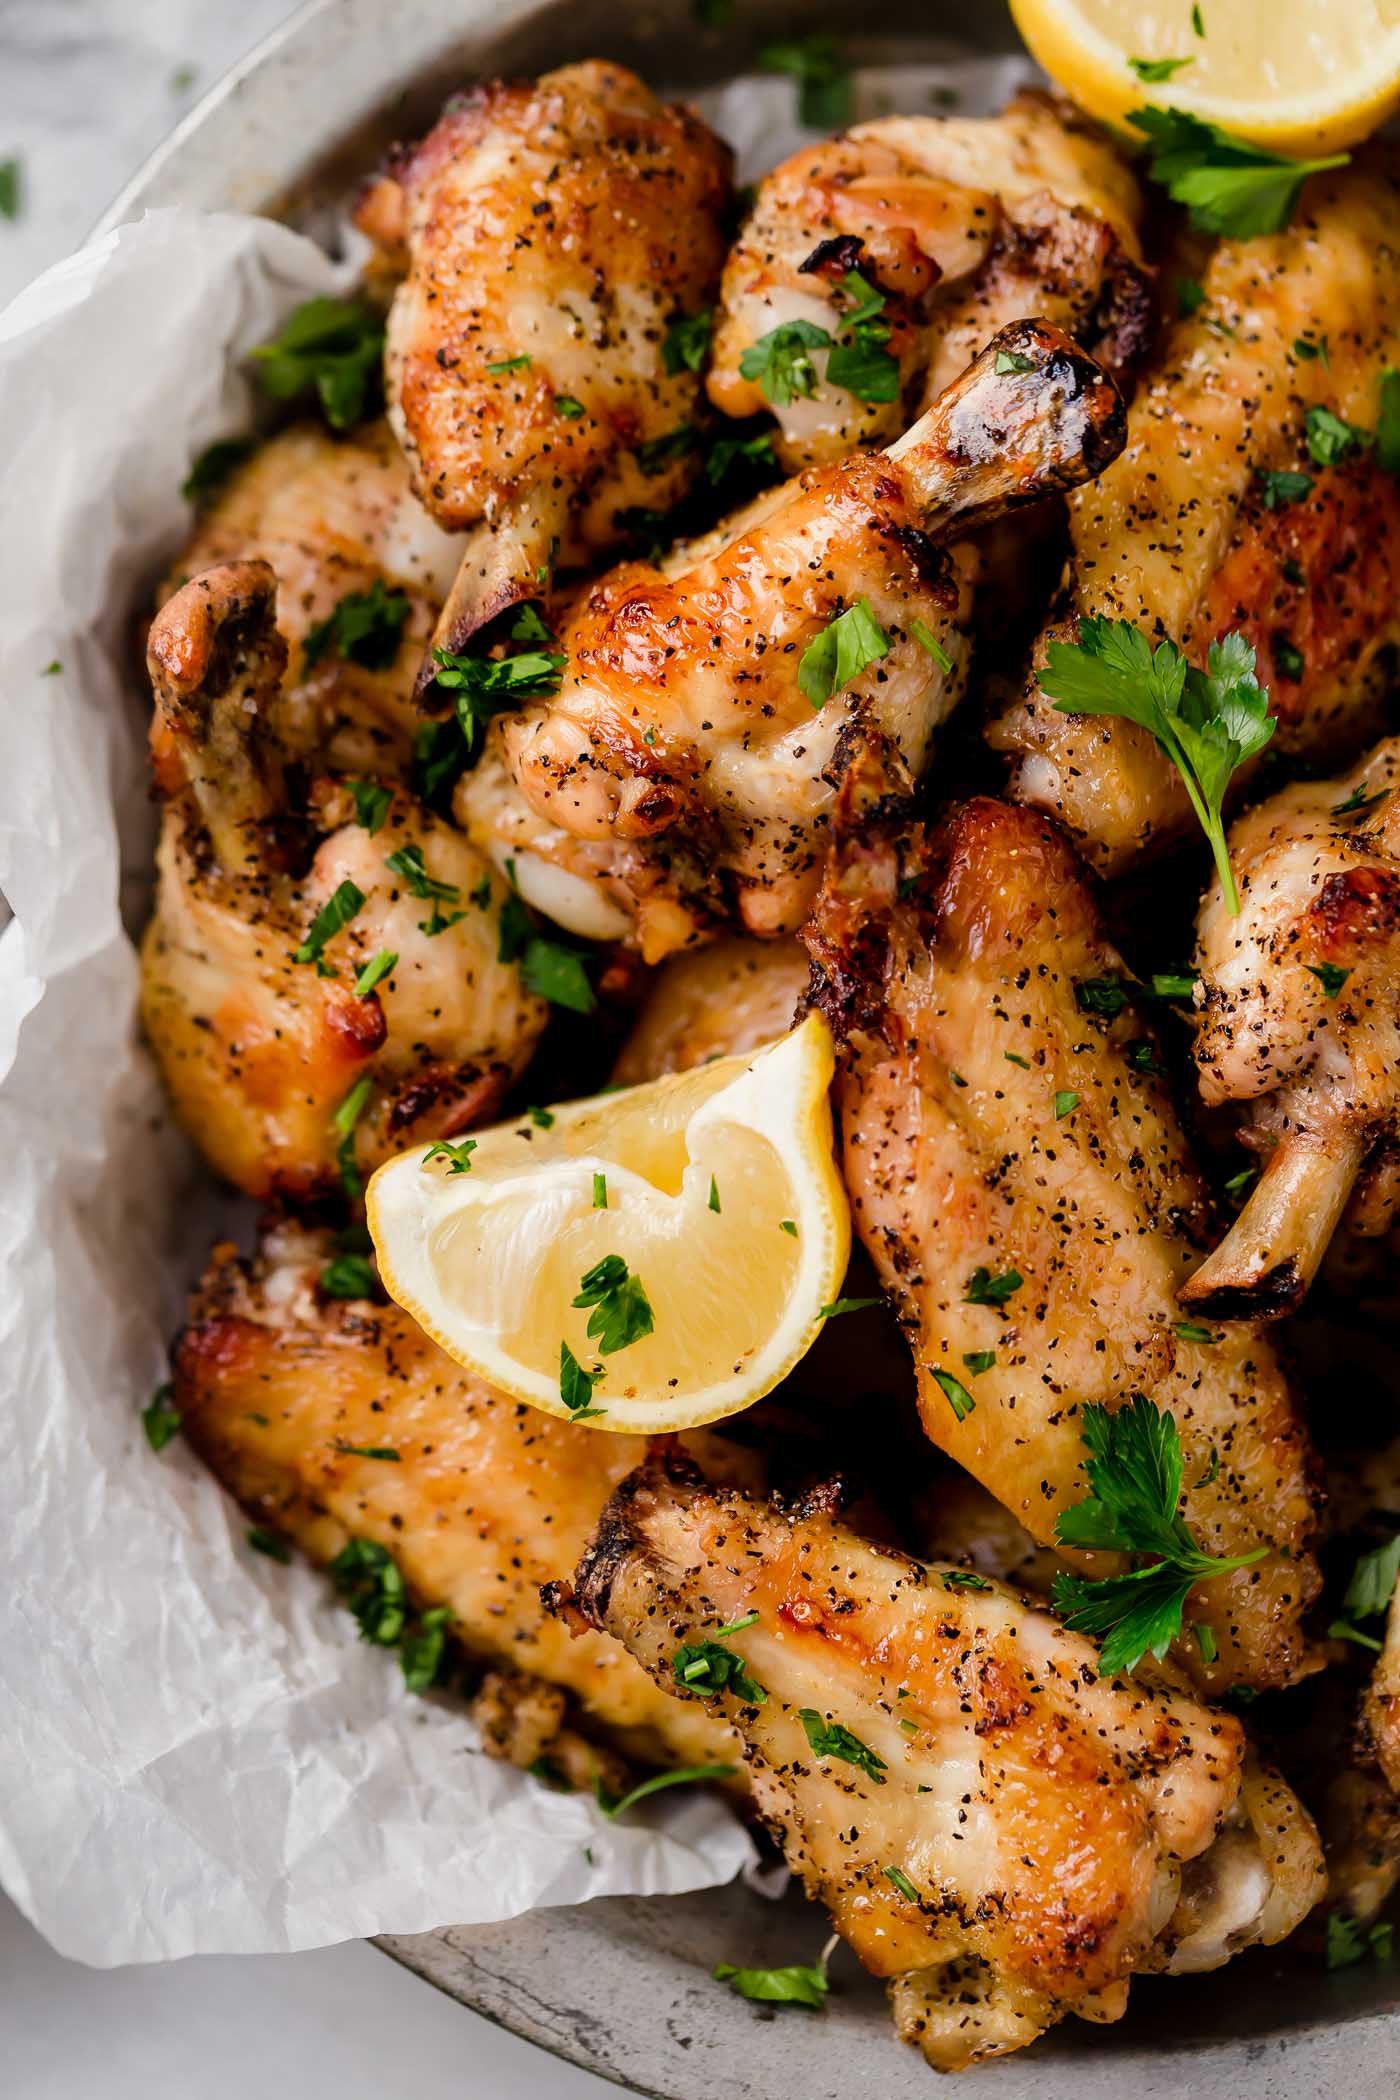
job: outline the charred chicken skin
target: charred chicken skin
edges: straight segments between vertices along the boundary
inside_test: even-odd
[[[1388,1234],[1400,1209],[1400,742],[1386,739],[1339,778],[1295,783],[1251,810],[1232,827],[1229,844],[1243,908],[1230,915],[1217,882],[1205,898],[1199,921],[1196,1059],[1202,1096],[1208,1104],[1245,1103],[1248,1119],[1242,1134],[1262,1158],[1262,1173],[1232,1231],[1190,1281],[1183,1299],[1219,1317],[1273,1317],[1292,1310],[1306,1293],[1344,1211],[1348,1228],[1362,1237]]]
[[[526,82],[487,84],[453,101],[425,139],[398,154],[361,209],[361,224],[387,248],[406,245],[408,268],[390,311],[386,348],[388,410],[423,504],[453,532],[485,523],[467,544],[437,640],[454,649],[501,607],[535,592],[556,558],[582,560],[622,537],[619,514],[631,508],[665,509],[685,493],[699,457],[688,441],[700,379],[665,349],[669,327],[713,303],[723,256],[722,220],[729,198],[730,153],[687,107],[660,104],[637,77],[618,66],[589,61]]]
[[[276,733],[289,756],[349,772],[405,774],[421,719],[412,697],[417,668],[459,564],[460,544],[428,515],[411,490],[407,465],[386,423],[377,421],[338,438],[310,425],[297,424],[263,443],[211,499],[161,589],[161,602],[206,569],[234,561],[259,560],[270,564],[278,579],[277,625],[288,650],[288,670],[276,704]],[[348,605],[370,609],[370,631],[342,641],[336,613]]]
[[[1400,187],[1388,162],[1363,159],[1350,169],[1313,180],[1288,231],[1219,244],[1202,273],[1200,305],[1171,326],[1130,410],[1128,445],[1102,477],[1070,498],[1071,576],[1062,614],[1124,618],[1204,664],[1210,642],[1238,630],[1252,643],[1277,722],[1276,749],[1305,757],[1348,756],[1375,732],[1400,630],[1400,487],[1376,458],[1370,436],[1378,421],[1382,373],[1400,364]],[[991,727],[990,742],[1014,759],[1013,796],[1057,815],[1098,870],[1110,873],[1191,829],[1191,810],[1180,778],[1145,730],[1128,722],[1059,713],[1032,680],[1028,694]]]
[[[1240,1723],[1172,1687],[1095,1676],[1093,1646],[1000,1582],[969,1590],[964,1571],[911,1560],[860,1539],[820,1507],[788,1510],[706,1482],[680,1455],[656,1455],[618,1488],[568,1591],[546,1593],[573,1622],[612,1634],[660,1686],[683,1699],[707,1643],[741,1663],[705,1701],[739,1731],[753,1798],[792,1867],[869,1970],[890,1980],[897,2027],[940,2069],[954,2069],[1020,2048],[1068,2013],[1100,2021],[1120,2018],[1134,1971],[1214,1967],[1243,1945],[1281,1939],[1315,1901],[1323,1884],[1319,1848],[1305,1810],[1274,1776],[1247,1767]]]
[[[1033,313],[1066,330],[1112,370],[1121,370],[1144,345],[1148,295],[1136,235],[1139,202],[1134,179],[1108,142],[1047,97],[1027,91],[996,118],[887,117],[797,153],[766,177],[725,267],[708,393],[717,409],[743,417],[771,407],[779,422],[778,453],[790,470],[833,461],[858,447],[889,442],[921,399],[929,404],[1001,329]],[[810,390],[775,399],[741,368],[760,339],[795,322],[820,329],[839,347],[868,294],[848,284],[851,271],[882,297],[882,351],[898,365],[898,382],[878,384],[876,401],[836,382],[841,356],[828,374],[824,348],[811,354]]]
[[[691,568],[670,575],[646,564],[625,564],[582,595],[559,640],[567,664],[558,696],[492,724],[485,762],[467,777],[457,806],[472,836],[500,862],[510,858],[524,896],[585,935],[627,929],[650,962],[728,922],[763,938],[796,931],[816,894],[842,749],[854,734],[879,733],[911,784],[926,769],[933,733],[960,697],[968,668],[967,594],[941,548],[1011,508],[1098,472],[1122,443],[1123,410],[1114,385],[1056,329],[1028,320],[1005,331],[886,454],[861,454],[807,476],[776,496],[760,521]],[[838,617],[862,623],[859,668],[812,683],[813,660]]]
[[[876,804],[836,854],[806,939],[814,960],[814,996],[843,1044],[835,1091],[854,1223],[890,1296],[919,1366],[919,1406],[929,1436],[1002,1500],[1039,1543],[1054,1543],[1058,1515],[1083,1495],[1084,1407],[1117,1408],[1137,1393],[1174,1416],[1184,1449],[1184,1515],[1209,1553],[1225,1558],[1267,1547],[1267,1557],[1196,1586],[1186,1611],[1211,1637],[1179,1643],[1182,1663],[1208,1687],[1286,1685],[1313,1665],[1299,1622],[1317,1587],[1306,1437],[1274,1350],[1250,1329],[1183,1330],[1177,1295],[1210,1236],[1211,1212],[1121,961],[1105,935],[1082,869],[1059,831],[1036,813],[981,799],[952,810],[933,841],[896,806]],[[1098,1554],[1079,1563],[1102,1574]]]
[[[142,947],[142,1020],[177,1114],[218,1172],[250,1195],[306,1198],[348,1186],[394,1150],[483,1120],[527,1057],[548,1011],[498,955],[503,882],[463,836],[398,790],[373,782],[318,781],[308,811],[294,812],[276,722],[288,648],[275,623],[276,577],[264,562],[218,566],[187,584],[161,610],[150,631],[148,661],[156,698],[151,745],[156,784],[163,799],[155,910]]]

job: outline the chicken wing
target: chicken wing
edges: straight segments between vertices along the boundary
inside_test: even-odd
[[[1292,227],[1276,235],[1220,243],[1203,272],[1200,303],[1171,327],[1130,411],[1128,446],[1102,478],[1069,501],[1073,567],[1064,612],[1126,618],[1204,663],[1209,642],[1237,629],[1253,644],[1278,724],[1274,747],[1285,753],[1346,756],[1374,732],[1400,630],[1400,487],[1369,450],[1383,372],[1400,364],[1400,188],[1388,163],[1374,158],[1311,182]],[[1138,854],[1189,831],[1193,817],[1181,780],[1145,730],[1124,721],[1060,714],[1038,690],[1033,673],[1029,691],[989,731],[992,746],[1013,756],[1012,794],[1059,816],[1095,867],[1113,873]]]
[[[672,576],[646,564],[625,564],[583,595],[558,642],[568,662],[558,697],[493,723],[486,763],[466,778],[457,806],[472,836],[499,861],[511,858],[522,895],[581,933],[628,923],[646,961],[656,961],[728,920],[763,938],[796,930],[815,894],[842,748],[857,731],[881,733],[910,782],[924,772],[934,731],[960,697],[967,671],[966,594],[941,547],[1015,505],[1095,474],[1121,444],[1124,412],[1113,384],[1057,330],[1028,321],[1004,332],[889,452],[856,456],[810,475],[772,499],[762,520],[694,567]],[[834,654],[825,688],[811,683],[811,655],[839,617],[864,623],[852,671]],[[605,923],[588,902],[601,891]]]
[[[1238,918],[1228,912],[1217,880],[1205,898],[1199,919],[1196,1058],[1202,1097],[1208,1103],[1244,1102],[1249,1115],[1241,1135],[1264,1159],[1263,1171],[1233,1229],[1185,1287],[1182,1299],[1219,1317],[1276,1317],[1302,1301],[1345,1209],[1349,1228],[1365,1237],[1386,1234],[1400,1213],[1400,741],[1388,738],[1339,778],[1296,783],[1249,811],[1230,830],[1230,850],[1242,901]]]
[[[254,1517],[293,1540],[315,1564],[328,1564],[352,1538],[389,1550],[417,1608],[449,1607],[454,1638],[469,1655],[567,1691],[578,1719],[642,1757],[668,1763],[723,1761],[734,1755],[734,1740],[723,1717],[667,1699],[616,1645],[598,1635],[576,1643],[540,1608],[539,1585],[570,1570],[613,1488],[644,1454],[643,1439],[592,1434],[501,1396],[454,1363],[396,1306],[325,1296],[318,1282],[335,1245],[329,1235],[285,1227],[268,1237],[253,1262],[220,1248],[193,1298],[173,1359],[175,1399],[191,1444]],[[506,1695],[494,1698],[480,1717],[499,1735],[507,1726]],[[555,1724],[533,1754],[553,1756],[562,1708],[545,1701]],[[399,1452],[397,1464],[362,1454],[386,1446]]]
[[[806,938],[814,960],[814,995],[843,1044],[835,1090],[854,1221],[915,1351],[923,1422],[930,1437],[1002,1500],[1040,1543],[1052,1543],[1059,1512],[1083,1496],[1081,1421],[1088,1402],[1113,1408],[1140,1392],[1175,1416],[1185,1453],[1185,1514],[1209,1552],[1226,1557],[1268,1546],[1267,1558],[1197,1586],[1187,1611],[1211,1632],[1209,1663],[1193,1641],[1180,1643],[1184,1665],[1209,1686],[1286,1684],[1313,1666],[1299,1621],[1319,1582],[1307,1546],[1312,1525],[1306,1438],[1274,1350],[1246,1327],[1208,1333],[1181,1324],[1176,1297],[1210,1232],[1209,1204],[1162,1078],[1154,1040],[1068,843],[1038,814],[982,799],[952,811],[935,841],[880,804],[836,855]]]
[[[794,940],[763,942],[732,936],[670,959],[658,973],[613,1071],[613,1083],[629,1085],[699,1065],[715,1056],[750,1051],[786,1033],[808,984],[809,966],[805,950]]]
[[[212,498],[159,590],[162,603],[194,575],[230,561],[262,560],[278,575],[277,625],[289,651],[289,670],[276,704],[276,731],[289,755],[348,772],[405,773],[421,718],[411,698],[418,664],[457,569],[461,544],[433,520],[411,492],[406,462],[386,423],[378,421],[336,438],[312,425],[296,425],[267,440]],[[369,609],[368,631],[341,639],[335,630],[337,610],[347,604]]]
[[[142,1019],[178,1117],[218,1171],[251,1195],[305,1198],[357,1181],[391,1151],[480,1121],[500,1098],[545,1024],[546,1005],[525,988],[516,964],[499,961],[499,916],[506,885],[463,836],[398,790],[373,782],[319,781],[310,810],[294,812],[276,722],[288,647],[275,626],[276,578],[265,562],[241,562],[214,568],[182,587],[157,616],[149,636],[149,666],[157,700],[151,755],[163,803],[155,909],[142,946]]]
[[[765,177],[725,267],[708,394],[725,415],[747,416],[771,406],[779,426],[777,452],[790,470],[833,461],[860,446],[886,442],[903,427],[920,394],[929,405],[999,330],[1031,314],[1060,326],[1116,372],[1144,348],[1148,300],[1136,233],[1140,204],[1134,178],[1105,138],[1048,96],[1027,91],[996,118],[886,117],[802,150]],[[847,282],[853,270],[882,297],[879,351],[898,365],[898,379],[877,356],[876,380],[839,349],[834,370],[848,366],[852,385],[836,384],[822,347],[788,383],[766,389],[741,369],[760,340],[795,323],[822,331],[837,346],[858,347],[863,324],[850,319],[867,297]]]
[[[700,386],[695,370],[665,349],[669,324],[711,305],[721,270],[730,151],[683,105],[661,105],[636,76],[618,66],[589,61],[526,82],[487,84],[453,100],[427,138],[397,154],[363,216],[373,236],[388,247],[406,243],[409,270],[391,305],[385,351],[389,414],[423,503],[452,531],[486,523],[465,546],[461,572],[440,624],[438,643],[457,650],[484,619],[537,588],[556,558],[579,560],[617,541],[620,511],[667,508],[685,492],[698,462],[691,421]]]
[[[952,2069],[1023,2046],[1068,2012],[1103,2021],[1120,2017],[1133,1971],[1215,1966],[1243,1945],[1283,1938],[1322,1891],[1317,1837],[1300,1803],[1271,1775],[1245,1772],[1241,1726],[1174,1688],[1095,1676],[1093,1647],[1001,1583],[968,1588],[964,1570],[920,1563],[863,1541],[819,1509],[788,1511],[704,1482],[682,1457],[657,1455],[616,1490],[572,1585],[547,1595],[572,1621],[613,1634],[658,1684],[684,1699],[711,1650],[739,1660],[708,1698],[740,1733],[753,1798],[799,1877],[869,1969],[890,1979],[897,2026],[939,2068]]]

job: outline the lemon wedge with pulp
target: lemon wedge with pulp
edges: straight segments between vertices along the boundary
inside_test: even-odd
[[[1180,108],[1249,141],[1284,153],[1313,155],[1334,152],[1363,140],[1400,104],[1400,0],[1197,0],[1010,0],[1016,24],[1037,61],[1078,104],[1105,122],[1122,125],[1130,113],[1150,103]]]
[[[550,1413],[607,1431],[652,1433],[683,1429],[736,1413],[772,1389],[809,1349],[844,1278],[850,1243],[849,1208],[834,1160],[829,1088],[835,1063],[829,1029],[815,1014],[770,1046],[624,1090],[537,1111],[454,1144],[414,1148],[381,1166],[367,1190],[367,1215],[385,1287],[447,1353],[498,1388]]]

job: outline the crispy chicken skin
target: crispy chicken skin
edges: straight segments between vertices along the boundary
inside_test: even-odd
[[[1245,1785],[1240,1723],[1174,1688],[1096,1676],[1094,1647],[1001,1583],[976,1591],[944,1584],[946,1572],[863,1541],[818,1506],[790,1511],[705,1482],[681,1455],[656,1453],[616,1491],[568,1591],[547,1594],[574,1621],[613,1634],[657,1682],[683,1698],[672,1664],[678,1647],[736,1625],[724,1641],[768,1695],[757,1705],[726,1689],[717,1700],[741,1735],[752,1796],[795,1871],[867,1967],[891,1981],[897,2023],[938,2068],[954,2069],[1022,2046],[1070,2011],[1098,2021],[1122,2015],[1129,1975],[1144,1968],[1214,1966],[1243,1944],[1283,1937],[1317,1897],[1321,1875],[1316,1838],[1300,1805],[1271,1777]],[[812,1744],[824,1724],[841,1730],[860,1763]]]
[[[765,942],[733,936],[671,958],[658,972],[613,1071],[614,1084],[630,1084],[695,1067],[714,1056],[749,1051],[786,1033],[807,987],[809,970],[806,952],[796,940]]]
[[[1134,179],[1107,141],[1047,96],[1026,91],[996,118],[887,117],[802,150],[765,177],[725,267],[708,393],[724,414],[743,417],[773,406],[779,455],[791,471],[836,459],[858,447],[890,441],[921,398],[929,404],[1001,329],[1031,313],[1057,324],[1116,371],[1143,347],[1148,296],[1135,232],[1140,206]],[[901,364],[900,397],[871,404],[821,378],[812,394],[775,407],[739,368],[754,341],[785,323],[804,320],[840,337],[853,303],[841,287],[852,269],[885,294],[886,348]]]
[[[1365,450],[1353,450],[1336,465],[1319,467],[1306,445],[1305,411],[1322,407],[1368,431],[1376,426],[1381,373],[1400,364],[1400,190],[1388,162],[1363,156],[1351,169],[1311,181],[1291,228],[1276,235],[1219,243],[1202,275],[1203,304],[1170,327],[1130,411],[1128,445],[1106,474],[1070,499],[1071,577],[1063,612],[1127,618],[1203,663],[1210,640],[1237,629],[1254,645],[1277,720],[1276,749],[1301,755],[1349,755],[1374,731],[1400,632],[1400,489]],[[990,742],[1013,758],[1012,793],[1057,815],[1100,871],[1115,872],[1141,852],[1181,836],[1194,822],[1180,779],[1145,731],[1126,722],[1060,714],[1038,690],[1033,675],[1028,693],[991,727]],[[1312,484],[1305,498],[1280,503],[1262,474],[1303,472]]]
[[[471,1657],[537,1678],[568,1693],[583,1725],[604,1729],[627,1750],[664,1762],[704,1762],[733,1756],[733,1740],[724,1717],[668,1700],[615,1644],[598,1635],[576,1642],[539,1606],[539,1585],[571,1568],[611,1491],[644,1453],[641,1438],[595,1435],[501,1396],[453,1362],[398,1307],[322,1296],[316,1282],[334,1246],[330,1236],[287,1227],[270,1236],[251,1263],[220,1248],[195,1293],[174,1353],[173,1378],[185,1433],[212,1470],[256,1519],[292,1539],[315,1564],[328,1564],[351,1537],[371,1540],[390,1550],[418,1607],[450,1606],[454,1637]],[[480,1716],[503,1755],[526,1719],[509,1695],[491,1701]],[[339,1450],[339,1444],[396,1447],[401,1459],[394,1465]]]
[[[728,921],[764,938],[797,930],[816,890],[842,746],[855,732],[879,731],[911,783],[925,770],[934,731],[960,697],[967,671],[966,593],[940,548],[1020,503],[1081,481],[1114,456],[1123,436],[1123,408],[1113,384],[1056,329],[1028,320],[1004,332],[888,453],[857,455],[792,484],[758,524],[685,572],[669,575],[647,564],[624,564],[583,595],[559,638],[568,662],[558,696],[493,723],[486,762],[465,780],[458,806],[473,837],[499,861],[511,857],[523,895],[585,934],[597,931],[597,917],[576,918],[557,878],[603,887],[612,911],[622,910],[646,961],[656,961]],[[888,645],[821,705],[799,683],[803,656],[834,618],[863,598]]]
[[[1263,1171],[1232,1231],[1193,1278],[1183,1297],[1220,1317],[1275,1317],[1302,1301],[1345,1208],[1349,1230],[1363,1236],[1385,1235],[1400,1209],[1400,846],[1400,739],[1386,739],[1338,778],[1295,783],[1248,812],[1231,828],[1229,844],[1242,902],[1239,917],[1229,914],[1217,879],[1203,902],[1199,921],[1196,1058],[1202,1097],[1209,1105],[1243,1102],[1247,1116],[1242,1134],[1263,1158]]]
[[[162,603],[194,575],[229,561],[260,560],[269,563],[278,577],[277,625],[289,651],[288,672],[276,705],[276,732],[290,755],[349,772],[406,772],[420,718],[412,699],[415,676],[427,640],[456,572],[461,546],[426,513],[410,489],[407,465],[386,423],[380,420],[338,437],[310,424],[296,424],[266,441],[212,498],[159,590]],[[382,669],[344,658],[331,645],[318,653],[312,632],[333,615],[342,598],[369,593],[377,585],[408,600],[397,651]]]
[[[843,1043],[835,1091],[854,1223],[894,1304],[919,1366],[919,1407],[931,1439],[994,1492],[1040,1543],[1052,1543],[1057,1513],[1083,1496],[1081,1410],[1089,1401],[1113,1407],[1139,1391],[1176,1417],[1185,1455],[1185,1513],[1209,1552],[1226,1557],[1270,1546],[1267,1559],[1197,1586],[1186,1615],[1211,1627],[1219,1654],[1207,1665],[1193,1641],[1181,1643],[1183,1665],[1209,1687],[1285,1685],[1313,1666],[1299,1622],[1317,1587],[1306,1437],[1274,1350],[1249,1328],[1229,1327],[1207,1345],[1176,1334],[1178,1292],[1210,1234],[1207,1197],[1156,1064],[1153,1035],[1131,1002],[1112,1019],[1080,1010],[1075,985],[1124,976],[1073,852],[1053,825],[1035,813],[979,799],[952,810],[932,842],[896,808],[878,806],[836,854],[806,939],[814,961],[813,994]],[[967,1302],[977,1269],[1022,1278],[1001,1304]],[[963,1382],[975,1403],[961,1421],[932,1375],[937,1369]],[[967,1355],[994,1349],[995,1366],[971,1375]]]
[[[409,270],[391,305],[385,350],[389,413],[422,501],[447,528],[496,527],[471,541],[438,640],[457,648],[483,617],[537,588],[536,570],[594,554],[620,537],[619,511],[669,508],[690,484],[698,456],[686,443],[665,444],[692,421],[700,384],[693,370],[668,370],[662,347],[671,322],[712,304],[723,258],[722,223],[730,188],[730,151],[683,105],[662,105],[636,76],[618,66],[592,61],[551,72],[534,82],[490,83],[453,100],[427,137],[397,154],[364,213],[369,232],[391,247],[406,242]]]
[[[393,1151],[485,1118],[528,1055],[548,1011],[497,953],[505,884],[462,835],[397,790],[373,834],[359,820],[348,788],[328,777],[315,784],[312,809],[298,814],[288,806],[288,776],[275,725],[287,647],[275,624],[276,578],[262,561],[218,566],[182,587],[157,616],[149,637],[149,666],[157,701],[151,752],[162,808],[155,909],[142,946],[142,1019],[177,1115],[218,1172],[250,1195],[307,1198],[342,1185],[346,1157],[361,1175]],[[320,911],[348,880],[365,901],[315,958],[294,959]],[[447,886],[435,899],[420,898],[386,860],[416,846],[427,878]],[[364,997],[353,989],[361,969],[386,950],[398,961]],[[351,1130],[335,1126],[335,1113],[362,1079],[372,1083]]]

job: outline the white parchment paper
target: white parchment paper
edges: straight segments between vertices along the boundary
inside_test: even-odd
[[[623,1827],[481,1755],[460,1707],[407,1694],[391,1657],[360,1644],[321,1576],[250,1554],[239,1513],[177,1440],[157,1458],[146,1448],[138,1412],[165,1371],[164,1343],[210,1242],[210,1190],[187,1145],[172,1130],[135,1028],[136,954],[154,834],[143,753],[148,704],[133,673],[132,624],[158,568],[189,528],[179,485],[207,442],[247,427],[250,409],[238,363],[304,298],[343,288],[348,274],[302,237],[267,221],[175,211],[154,213],[51,270],[0,317],[0,890],[14,915],[0,935],[0,1882],[59,1951],[98,1965],[169,1958],[192,1952],[290,1950],[380,1931],[406,1933],[610,1893],[668,1894],[729,1879],[754,1857],[748,1836],[715,1797],[678,1790]],[[746,180],[800,143],[789,82],[736,83],[710,99],[709,115],[736,142]],[[970,108],[991,107],[1026,68],[987,63],[862,79],[862,112],[928,109],[936,87],[956,79]]]

